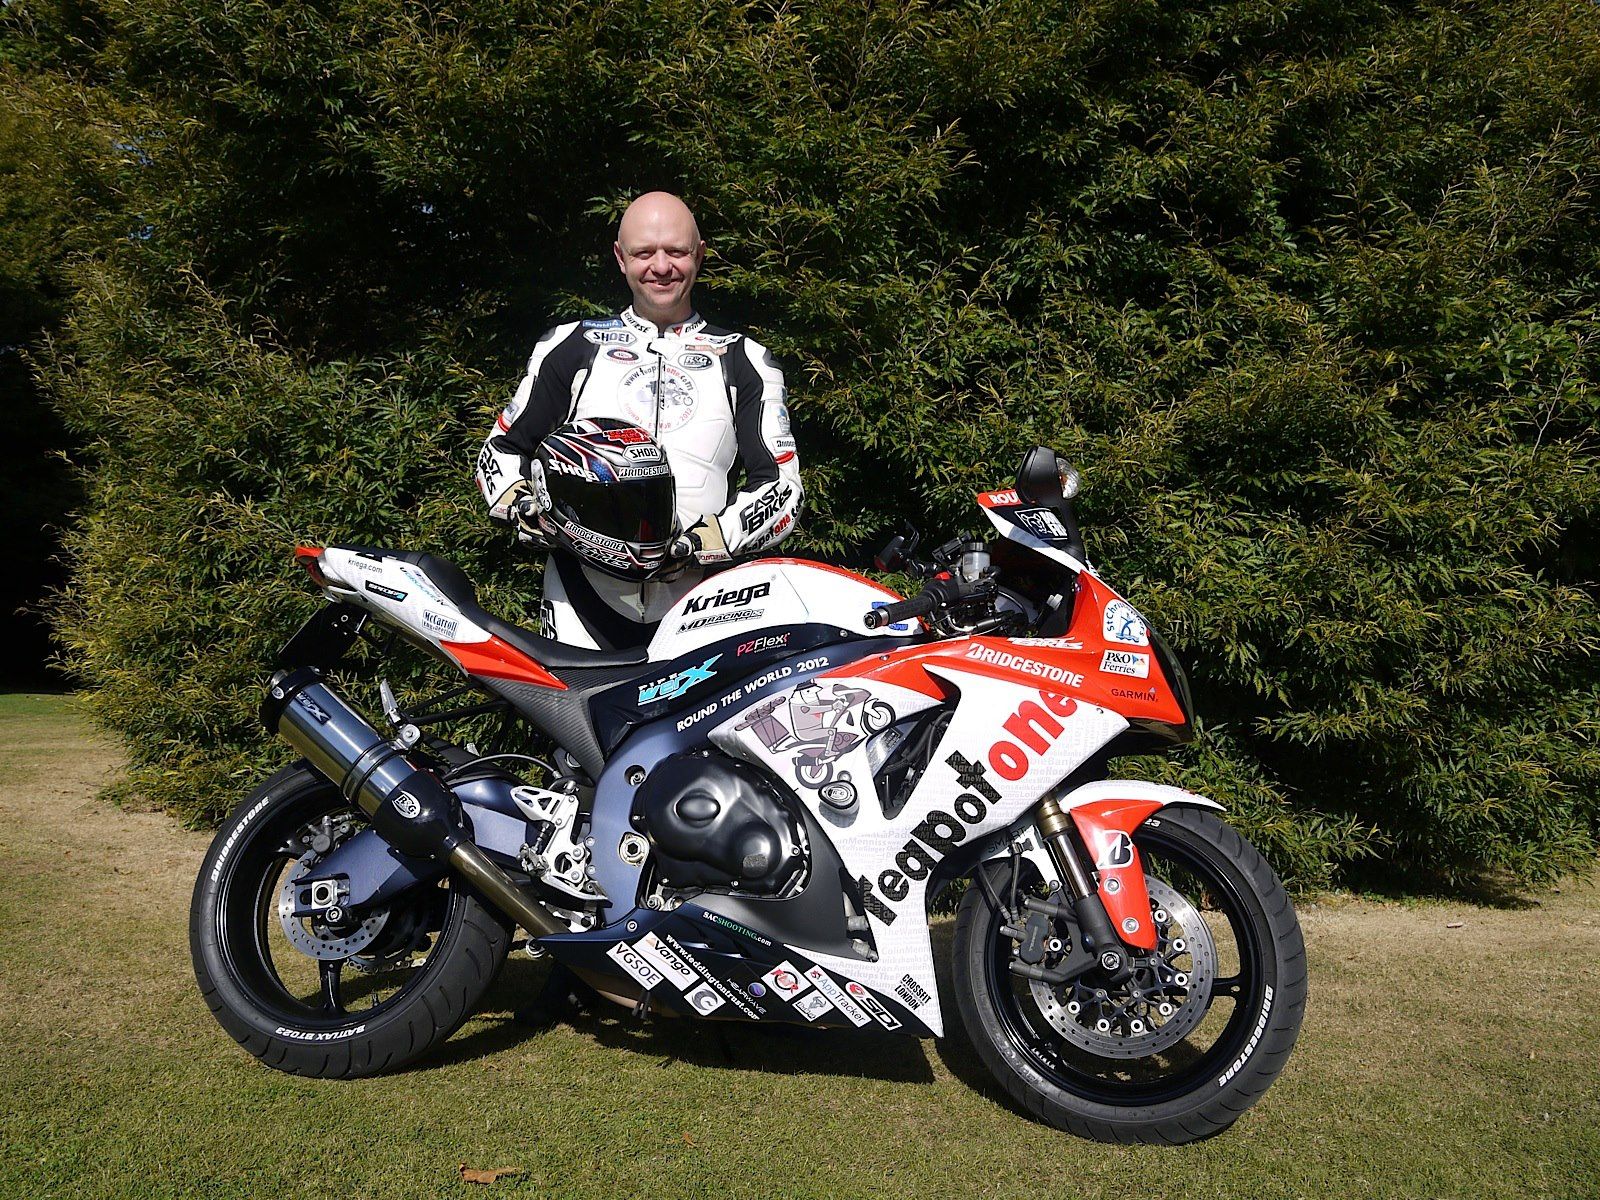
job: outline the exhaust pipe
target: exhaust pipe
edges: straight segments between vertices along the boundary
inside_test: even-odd
[[[324,683],[317,668],[305,667],[273,676],[260,716],[268,732],[282,736],[369,818],[380,837],[400,853],[440,861],[536,937],[568,932],[568,926],[523,892],[465,833],[459,801],[431,771],[417,766]]]

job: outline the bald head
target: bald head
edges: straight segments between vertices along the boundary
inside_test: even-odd
[[[703,261],[705,247],[692,213],[679,198],[663,191],[643,194],[630,204],[619,225],[614,252],[632,294],[637,314],[663,327],[685,320],[692,312],[691,292]]]

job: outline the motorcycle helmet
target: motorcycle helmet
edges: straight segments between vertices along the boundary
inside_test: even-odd
[[[651,578],[663,565],[676,530],[674,482],[665,452],[647,432],[620,419],[591,417],[562,425],[548,435],[537,450],[551,506],[538,521],[551,543],[615,578],[636,581]]]

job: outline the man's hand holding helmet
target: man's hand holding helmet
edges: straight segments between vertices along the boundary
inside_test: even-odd
[[[732,561],[732,556],[728,551],[720,526],[714,517],[705,517],[675,538],[669,550],[669,559],[679,564],[680,570],[691,561],[703,565],[720,564]]]

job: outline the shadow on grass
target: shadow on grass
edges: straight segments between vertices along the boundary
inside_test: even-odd
[[[879,1079],[892,1082],[930,1083],[934,1077],[923,1042],[909,1037],[779,1024],[772,1025],[659,1016],[640,1022],[620,1006],[601,999],[594,1010],[581,1012],[567,1024],[606,1047],[626,1050],[665,1061],[679,1061],[706,1068],[762,1071],[777,1075],[822,1074]],[[507,1014],[538,997],[549,966],[513,955],[480,1006],[481,1026],[465,1037],[455,1037],[438,1052],[409,1069],[424,1072],[491,1055],[541,1036],[542,1031],[519,1024]]]
[[[1464,903],[1510,911],[1527,911],[1541,906],[1533,887],[1506,873],[1487,873],[1472,879],[1451,881],[1440,877],[1431,878],[1414,874],[1399,878],[1377,869],[1349,872],[1348,887],[1357,894],[1393,903]]]

